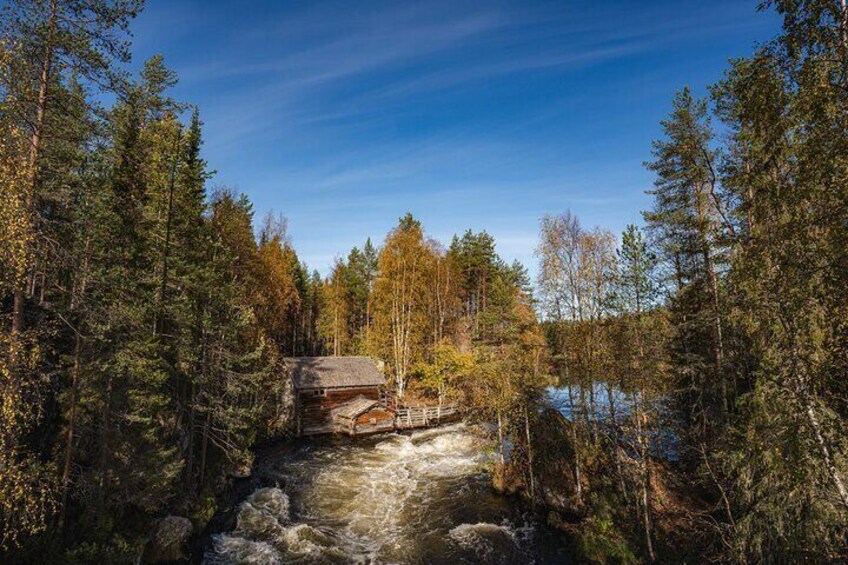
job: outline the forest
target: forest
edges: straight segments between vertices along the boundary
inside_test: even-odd
[[[732,60],[702,98],[685,86],[674,95],[645,165],[655,178],[643,223],[619,234],[583,224],[572,212],[556,210],[540,219],[536,275],[499,257],[493,236],[469,230],[439,243],[410,212],[381,240],[368,239],[335,260],[326,277],[299,259],[282,214],[257,217],[247,196],[210,183],[214,170],[203,158],[202,109],[171,96],[178,79],[160,55],[147,60],[136,77],[128,73],[131,23],[143,7],[139,0],[13,0],[3,7],[0,71],[0,562],[137,563],[157,519],[170,514],[185,516],[201,531],[217,512],[233,478],[249,473],[255,445],[290,434],[290,386],[280,375],[283,357],[362,354],[384,361],[394,395],[437,402],[460,400],[496,436],[492,486],[524,499],[573,539],[580,563],[676,562],[837,562],[848,559],[848,180],[848,10],[844,0],[766,0],[760,8],[780,15],[782,32],[747,58]]]

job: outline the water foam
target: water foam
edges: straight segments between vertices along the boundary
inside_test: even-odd
[[[483,561],[495,563],[504,562],[511,562],[518,557],[526,557],[523,552],[523,546],[532,539],[533,527],[529,525],[518,527],[506,521],[500,524],[487,522],[469,523],[464,523],[451,529],[448,534],[449,538],[461,548],[471,552]]]
[[[205,553],[203,561],[204,565],[231,565],[235,564],[252,565],[283,565],[283,556],[272,545],[266,542],[250,540],[240,536],[225,534],[218,534],[213,537],[212,550]]]
[[[212,564],[300,562],[305,563],[393,563],[416,562],[433,547],[473,555],[475,560],[485,560],[494,553],[516,552],[523,534],[509,523],[464,523],[452,528],[451,511],[467,511],[460,498],[473,495],[469,490],[468,477],[479,474],[488,457],[482,439],[459,423],[453,426],[416,432],[409,435],[393,434],[382,436],[374,443],[319,445],[300,458],[283,461],[280,472],[287,480],[293,499],[291,509],[287,494],[276,488],[259,489],[241,504],[235,531],[231,535],[217,536],[213,554],[204,562]],[[244,557],[254,551],[249,560]]]

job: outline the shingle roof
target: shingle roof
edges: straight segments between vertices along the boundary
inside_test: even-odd
[[[292,378],[295,388],[322,388],[368,386],[379,386],[385,384],[385,379],[381,371],[373,360],[368,357],[360,356],[356,357],[309,357],[285,358],[284,362]]]
[[[376,406],[382,406],[382,403],[376,400],[366,398],[363,396],[358,396],[358,397],[340,406],[333,410],[334,415],[341,416],[350,419],[354,419],[372,408]]]

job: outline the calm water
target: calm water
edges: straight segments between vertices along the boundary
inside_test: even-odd
[[[622,391],[618,386],[597,382],[592,385],[591,392],[594,396],[594,409],[591,413],[593,418],[603,426],[610,423],[611,412],[615,414],[616,424],[626,429],[632,425],[629,420],[635,401],[633,394]],[[663,402],[658,402],[651,412],[654,427],[647,432],[654,457],[671,461],[678,461],[678,441],[670,423],[670,414]],[[569,420],[573,420],[572,401],[579,417],[578,399],[581,390],[579,385],[566,386],[547,388],[547,402]],[[590,392],[588,388],[584,393],[585,402],[590,403]],[[592,407],[587,406],[587,412]]]
[[[486,468],[491,456],[491,444],[462,424],[405,435],[390,434],[357,441],[317,440],[263,458],[261,474],[278,479],[285,488],[262,488],[252,493],[240,506],[235,531],[215,535],[203,559],[206,564],[350,563],[363,564],[569,564],[568,538],[536,521],[516,500],[492,493]]]
[[[610,414],[610,406],[614,409],[617,419],[626,418],[630,414],[634,400],[631,394],[626,393],[616,386],[603,383],[593,383],[591,392],[594,396],[594,417],[599,420],[608,419]],[[571,404],[573,400],[576,408],[581,389],[579,385],[548,387],[547,392],[549,403],[563,414],[566,418],[571,419],[573,415]],[[585,402],[590,403],[590,392],[587,388],[584,394]],[[572,396],[569,400],[569,388]]]

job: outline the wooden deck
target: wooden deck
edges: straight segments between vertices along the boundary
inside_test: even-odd
[[[434,426],[444,422],[446,420],[451,420],[459,415],[459,407],[455,404],[445,406],[425,407],[401,407],[396,410],[395,423],[395,429],[410,429]]]
[[[363,425],[354,428],[339,422],[329,422],[318,425],[303,426],[300,432],[301,436],[328,434],[336,433],[354,436],[397,430],[404,430],[433,427],[455,420],[461,415],[461,408],[456,404],[441,406],[399,406],[393,410],[395,418],[391,424]]]

